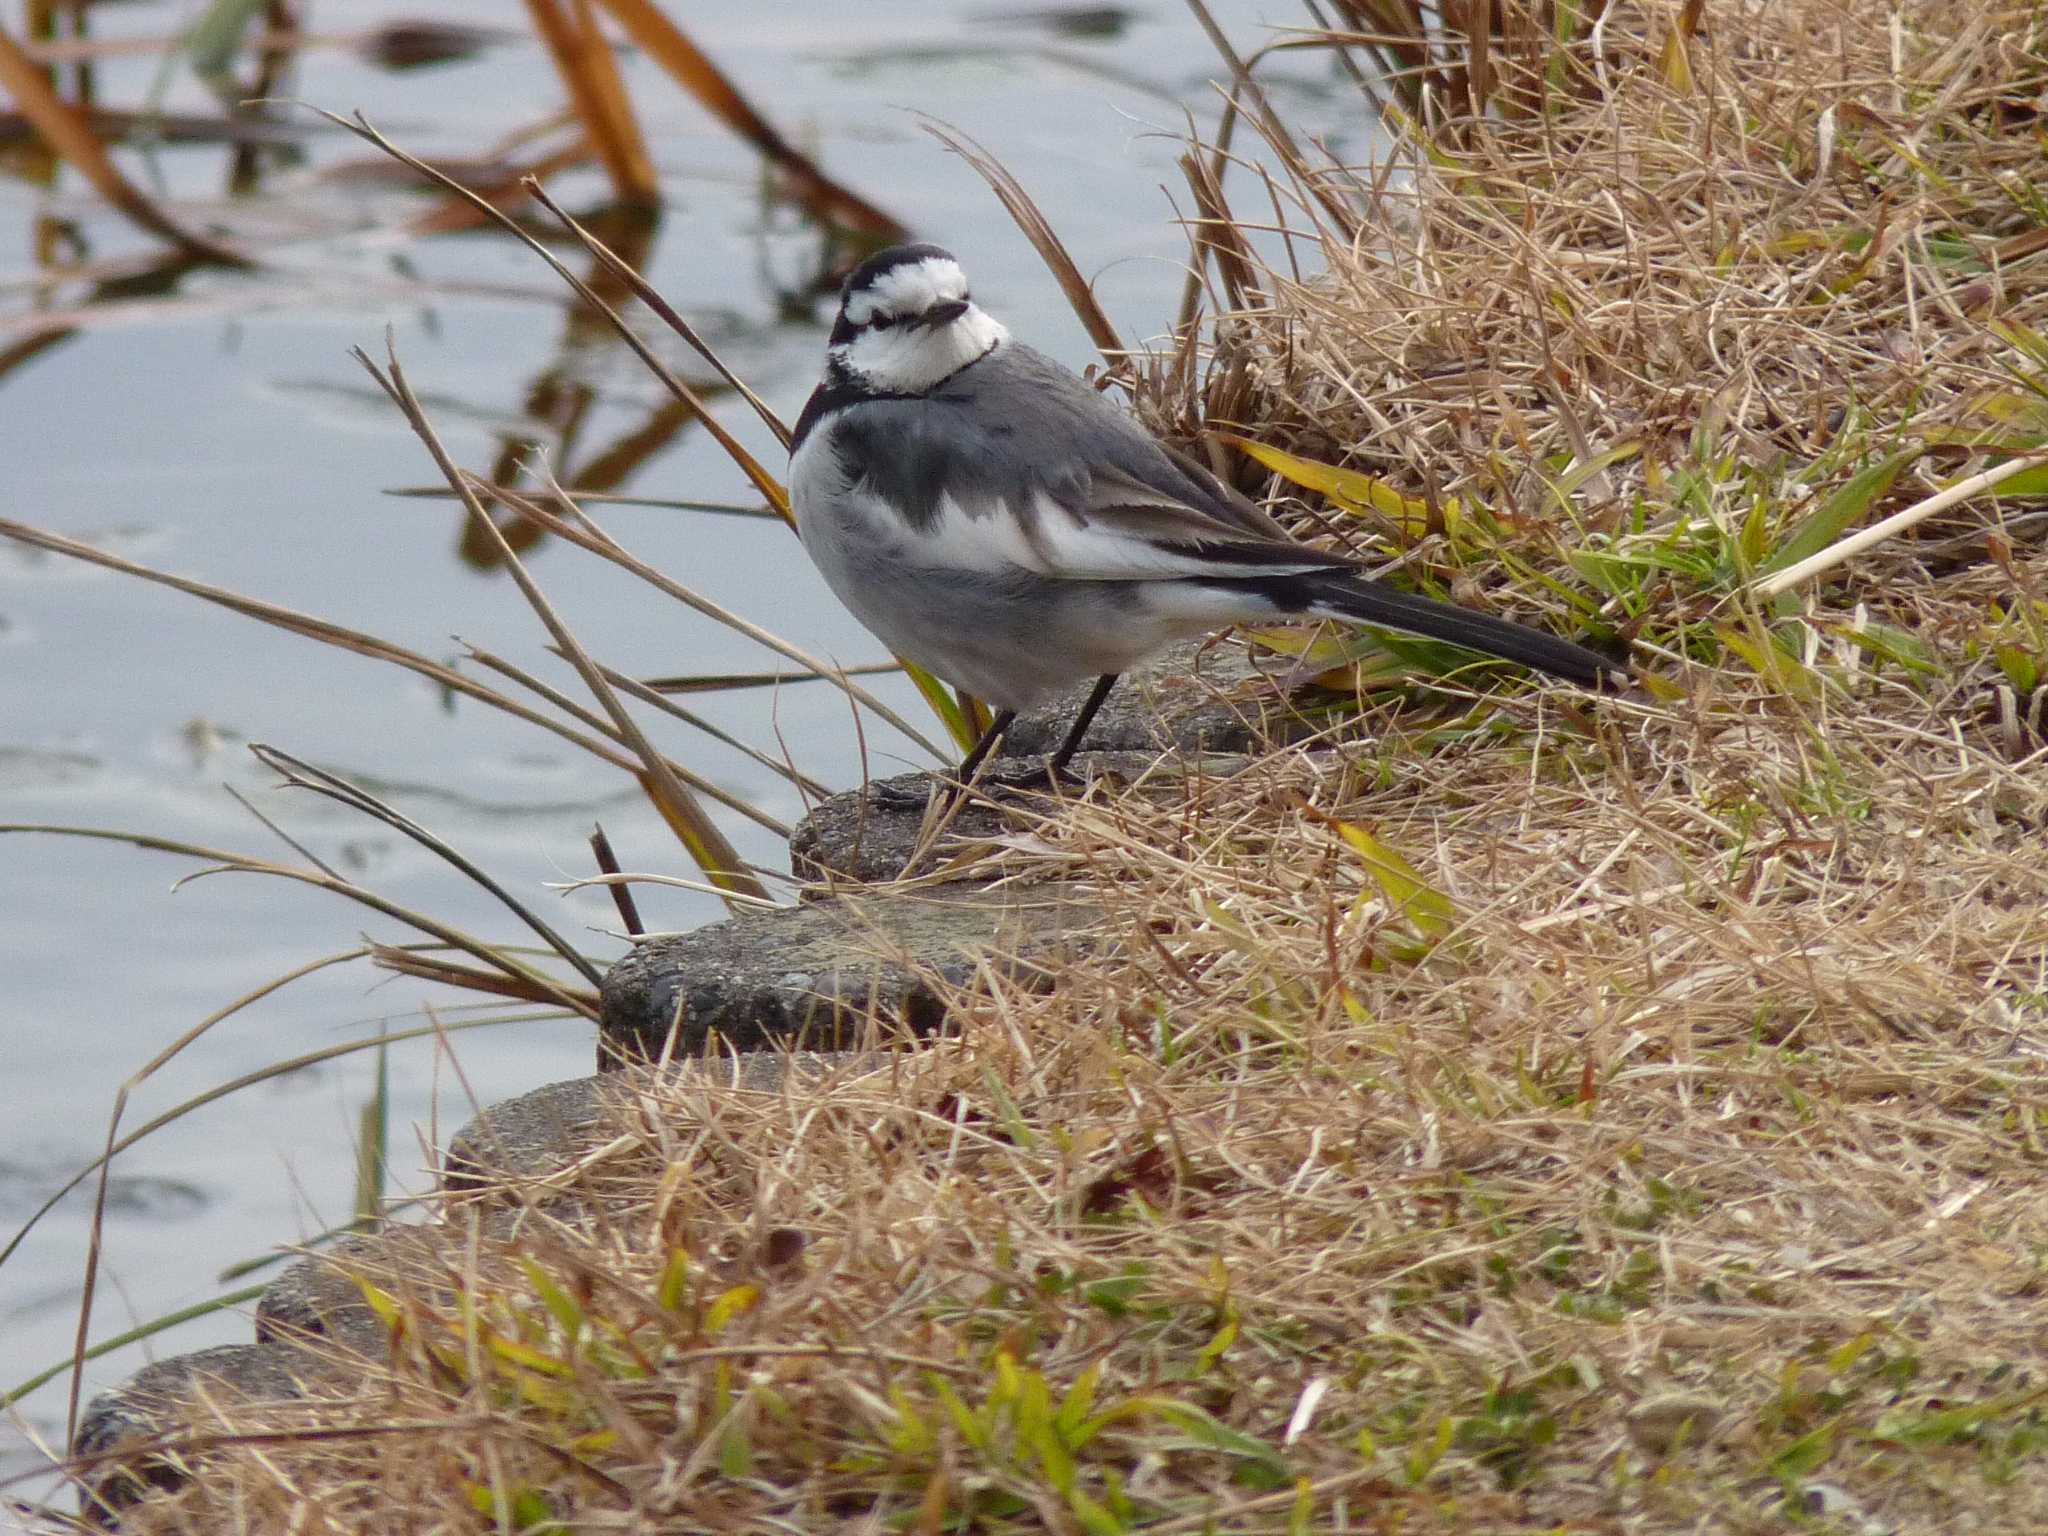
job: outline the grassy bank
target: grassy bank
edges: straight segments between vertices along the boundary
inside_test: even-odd
[[[1845,534],[2048,439],[2048,211],[2040,130],[2048,35],[2032,7],[1796,0],[1770,5],[1610,5],[1601,24],[1509,35],[1413,100],[1394,173],[1327,167],[1300,145],[1295,186],[1213,177],[1202,240],[1219,316],[1202,345],[1140,368],[1143,409],[1165,427],[1238,432],[1315,492],[1282,502],[1303,527],[1391,553],[1424,585],[1548,623],[1627,637],[1652,677],[1627,700],[1445,685],[1387,692],[1385,652],[1326,636],[1303,662],[1327,684],[1328,731],[1186,801],[1096,791],[1043,813],[989,872],[1090,882],[1126,938],[1120,961],[1075,969],[1047,996],[993,982],[956,1006],[957,1039],[812,1100],[677,1099],[629,1122],[575,1180],[576,1220],[539,1223],[517,1256],[449,1221],[447,1266],[466,1299],[378,1294],[400,1327],[392,1367],[341,1396],[204,1424],[203,1480],[128,1517],[128,1530],[1336,1531],[2048,1529],[2048,1355],[2041,1338],[2048,935],[2041,669],[2048,664],[2048,577],[2032,471],[1841,564],[1765,589]],[[1219,461],[1265,491],[1289,487],[1211,435]]]

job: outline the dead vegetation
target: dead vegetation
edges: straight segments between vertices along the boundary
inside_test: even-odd
[[[124,1530],[1730,1531],[2047,1529],[2048,1367],[2037,1322],[2048,1247],[2042,1180],[2048,965],[2041,671],[2048,648],[2036,470],[1802,586],[1759,591],[1862,521],[2048,442],[2048,209],[2038,197],[2048,41],[2031,6],[1803,0],[1798,3],[1544,8],[1553,47],[1506,49],[1460,77],[1487,117],[1418,91],[1393,173],[1310,165],[1276,195],[1293,258],[1260,262],[1248,212],[1204,231],[1220,297],[1206,366],[1189,346],[1145,372],[1156,419],[1233,424],[1315,495],[1299,515],[1381,538],[1424,583],[1631,637],[1658,681],[1630,701],[1460,695],[1334,706],[1328,739],[1273,754],[1194,804],[1096,790],[1035,820],[990,872],[1087,881],[1116,916],[1122,959],[1072,970],[1048,997],[990,982],[958,1005],[959,1037],[879,1073],[785,1101],[656,1088],[515,1253],[448,1215],[447,1288],[370,1288],[395,1329],[391,1362],[310,1403],[194,1419],[200,1480],[127,1515]],[[1378,677],[1385,654],[1349,637],[1319,641],[1309,660],[1334,685]],[[1211,176],[1196,188],[1218,217],[1252,185]]]

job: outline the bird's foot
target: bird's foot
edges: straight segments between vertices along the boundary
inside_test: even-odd
[[[871,781],[867,791],[870,802],[876,809],[894,812],[921,812],[929,803],[933,789],[942,783],[929,775],[920,773],[885,780]]]
[[[1081,780],[1066,768],[1056,768],[1049,758],[1003,758],[983,765],[968,785],[942,775],[921,773],[872,782],[867,786],[871,804],[877,809],[897,813],[921,812],[932,802],[934,794],[988,798],[1076,786]]]
[[[1081,780],[1066,766],[1048,758],[1004,758],[989,765],[977,778],[976,787],[982,790],[1018,792],[1041,791],[1077,786]]]

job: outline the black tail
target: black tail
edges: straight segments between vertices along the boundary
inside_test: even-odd
[[[1626,671],[1625,665],[1586,647],[1518,623],[1404,591],[1344,571],[1225,579],[1214,584],[1258,593],[1285,612],[1357,622],[1448,643],[1595,689]]]

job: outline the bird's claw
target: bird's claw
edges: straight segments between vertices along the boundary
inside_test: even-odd
[[[879,810],[905,812],[921,812],[929,802],[934,781],[927,776],[918,775],[905,779],[893,779],[870,782],[868,792],[871,803]]]
[[[978,786],[984,790],[1039,791],[1071,786],[1079,782],[1064,766],[1055,765],[1051,760],[1009,759],[993,765],[979,777]]]
[[[934,790],[943,795],[979,795],[988,799],[1003,794],[1039,792],[1076,785],[1080,780],[1066,767],[1056,767],[1050,759],[1004,759],[984,766],[973,778],[971,786],[963,786],[936,775],[915,775],[871,782],[868,788],[869,801],[876,809],[891,812],[923,812],[932,801]]]

